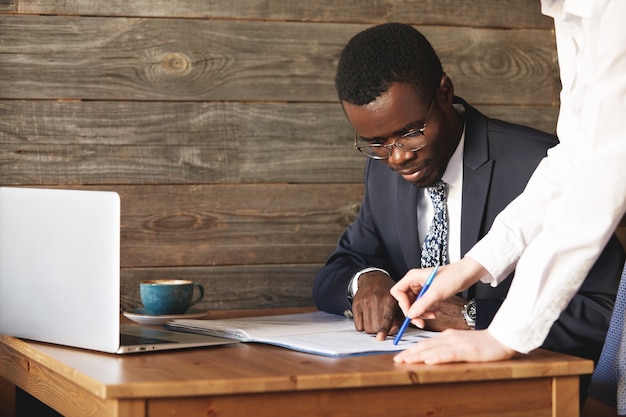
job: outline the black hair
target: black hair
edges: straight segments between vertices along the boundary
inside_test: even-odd
[[[444,73],[440,60],[429,42],[419,31],[408,25],[397,23],[386,23],[366,29],[353,37],[344,48],[339,60],[335,82],[336,89],[340,100],[356,105],[364,105],[373,101],[389,89],[392,83],[399,82],[410,84],[425,102],[429,101],[434,94]]]

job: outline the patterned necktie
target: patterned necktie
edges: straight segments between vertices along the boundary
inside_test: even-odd
[[[433,206],[434,210],[434,217],[424,241],[421,253],[421,267],[432,267],[438,265],[443,265],[448,263],[447,245],[448,235],[448,221],[446,201],[447,192],[446,189],[446,183],[439,182],[432,187],[428,188]]]

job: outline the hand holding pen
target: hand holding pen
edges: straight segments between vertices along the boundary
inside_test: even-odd
[[[396,299],[405,316],[412,317],[414,322],[420,327],[424,326],[424,319],[430,319],[435,318],[436,312],[432,308],[439,302],[449,299],[482,279],[488,279],[490,283],[493,279],[487,270],[480,264],[471,258],[466,256],[459,261],[440,267],[437,272],[438,279],[431,290],[418,300],[415,295],[421,291],[426,284],[426,279],[427,270],[419,268],[409,270],[390,290],[391,296]]]
[[[417,296],[416,300],[420,299],[428,289],[432,283],[438,270],[439,266],[438,264],[432,271],[426,281],[424,285]],[[393,342],[394,345],[397,345],[405,331],[411,321],[411,317],[407,315]]]

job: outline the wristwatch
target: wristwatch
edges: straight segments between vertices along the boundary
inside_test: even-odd
[[[474,299],[471,299],[467,304],[463,306],[462,313],[465,320],[470,330],[474,330],[476,325],[476,303]]]

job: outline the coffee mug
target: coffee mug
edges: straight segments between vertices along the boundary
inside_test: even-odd
[[[140,296],[146,313],[153,315],[166,315],[183,314],[193,305],[199,302],[204,297],[204,289],[201,285],[188,280],[161,279],[159,280],[145,280],[140,283]],[[193,298],[196,287],[198,290],[197,298]]]

